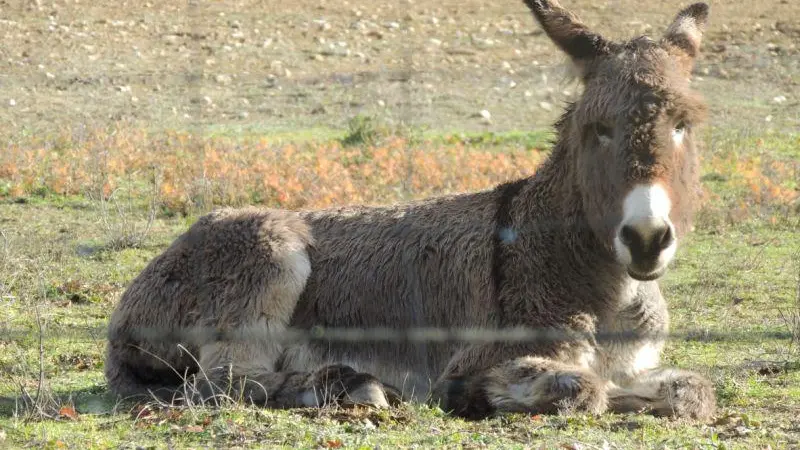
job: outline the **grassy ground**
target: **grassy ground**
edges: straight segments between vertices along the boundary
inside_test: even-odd
[[[791,1],[735,2],[711,1],[712,19],[695,75],[695,86],[707,96],[713,114],[702,136],[704,203],[695,232],[685,241],[674,267],[663,280],[676,332],[701,332],[669,342],[664,362],[705,372],[714,380],[722,410],[714,420],[702,424],[624,415],[551,417],[518,415],[467,423],[426,407],[407,405],[391,410],[270,411],[232,406],[221,409],[144,407],[118,402],[107,395],[102,374],[104,341],[102,330],[122,290],[147,262],[203,213],[218,205],[261,204],[291,208],[360,203],[386,203],[450,192],[479,189],[532,173],[547,153],[548,125],[579,88],[563,81],[561,59],[519,2],[406,0],[401,2],[347,1],[125,2],[98,0],[89,3],[39,1],[1,6],[0,25],[4,45],[0,50],[0,130],[4,138],[0,158],[0,447],[86,448],[435,447],[606,448],[800,448],[800,189],[800,117],[798,111],[800,12]],[[672,2],[564,0],[599,30],[613,36],[659,31],[680,7]],[[715,332],[735,333],[735,340],[715,340]],[[483,109],[491,112],[491,122],[478,116]]]
[[[721,135],[714,129],[705,131],[704,180],[708,201],[698,217],[698,229],[686,240],[676,264],[662,284],[671,304],[675,332],[702,332],[668,344],[665,363],[704,371],[714,380],[722,408],[716,419],[703,424],[618,415],[600,417],[546,417],[512,416],[474,423],[448,418],[439,411],[410,405],[386,412],[359,410],[305,411],[267,411],[233,406],[219,411],[202,408],[161,408],[119,404],[105,393],[102,373],[104,340],[101,331],[119,294],[146,263],[195,220],[204,203],[173,211],[162,203],[155,212],[148,207],[148,173],[128,174],[121,192],[141,188],[134,201],[101,201],[90,196],[56,195],[46,185],[17,196],[8,195],[0,205],[2,295],[3,313],[0,360],[2,407],[0,439],[13,446],[33,445],[53,448],[207,446],[259,447],[267,444],[291,447],[454,446],[497,446],[603,448],[659,447],[780,448],[799,445],[800,424],[795,414],[800,406],[800,342],[790,342],[788,335],[798,339],[800,258],[797,189],[799,136],[787,134],[757,136]],[[519,133],[499,135],[440,136],[402,145],[428,152],[434,161],[465,151],[498,162],[498,155],[513,156],[534,166],[546,152],[535,150],[543,135]],[[381,155],[380,147],[356,146],[358,154],[372,156],[354,160],[348,152],[329,154],[339,143],[293,145],[292,160],[320,160],[320,154],[340,163],[352,180],[360,180],[375,167],[392,168],[413,152]],[[459,183],[399,194],[408,183],[403,174],[372,186],[372,199],[387,201],[491,185],[509,174],[469,167]],[[342,178],[298,180],[298,191],[334,189]],[[222,164],[248,151],[246,147],[220,152]],[[303,200],[308,207],[326,204],[324,196]],[[716,332],[734,333],[733,340],[714,340]],[[225,150],[225,137],[207,144]],[[264,202],[282,204],[278,195]]]

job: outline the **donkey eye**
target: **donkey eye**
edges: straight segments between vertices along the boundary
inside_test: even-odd
[[[604,124],[600,122],[596,122],[594,125],[594,131],[597,136],[602,139],[610,140],[613,135],[613,131],[611,127]]]
[[[673,142],[677,145],[681,144],[687,127],[686,123],[684,121],[680,121],[674,128],[672,131],[672,136]]]

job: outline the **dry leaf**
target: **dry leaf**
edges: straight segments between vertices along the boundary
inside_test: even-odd
[[[73,407],[69,406],[62,406],[59,410],[59,416],[63,418],[68,418],[72,420],[77,420],[78,416],[77,412]]]
[[[330,439],[332,440],[327,440],[325,444],[326,448],[339,448],[343,446],[342,440],[338,439]]]

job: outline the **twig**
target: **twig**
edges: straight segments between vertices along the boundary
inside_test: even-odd
[[[34,308],[38,332],[39,350],[39,372],[36,399],[36,405],[41,411],[41,400],[44,383],[44,379],[45,375],[44,370],[44,341],[43,336],[44,332],[42,324],[41,316],[38,303]]]

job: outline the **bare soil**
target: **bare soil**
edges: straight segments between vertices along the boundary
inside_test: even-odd
[[[429,0],[374,1],[370,0],[278,0],[209,2],[77,0],[39,1],[24,2],[0,1],[0,122],[9,136],[58,128],[95,127],[125,120],[153,129],[174,128],[214,132],[297,133],[320,128],[341,129],[349,118],[359,113],[377,116],[384,120],[439,131],[493,131],[546,128],[580,87],[566,76],[564,58],[544,36],[521,1]],[[735,2],[711,0],[711,20],[696,73],[696,86],[711,101],[713,125],[760,131],[800,130],[800,6],[790,0]],[[583,20],[608,37],[625,38],[644,33],[657,37],[685,2],[564,0]],[[482,109],[491,112],[491,125],[477,116]]]

